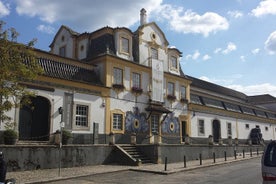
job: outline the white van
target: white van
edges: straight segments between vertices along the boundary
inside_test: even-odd
[[[269,184],[276,183],[276,141],[271,141],[267,146],[263,155],[262,160],[262,172],[263,184]]]

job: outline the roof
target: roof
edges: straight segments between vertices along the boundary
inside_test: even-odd
[[[49,47],[53,47],[51,46],[53,45],[55,41],[57,36],[58,36],[62,29],[66,29],[71,35],[76,36],[81,35],[79,33],[74,31],[70,28],[64,25],[62,25],[59,29],[55,36],[53,40],[49,46]]]
[[[248,96],[247,98],[248,102],[255,104],[271,103],[276,103],[276,98],[268,94],[264,94],[262,95]]]
[[[217,93],[228,96],[243,100],[244,101],[248,100],[247,99],[247,95],[238,91],[236,91],[232,89],[228,88],[212,83],[202,80],[186,75],[188,78],[188,79],[192,80],[191,87],[195,87],[203,89]]]
[[[44,58],[38,58],[38,61],[44,71],[44,75],[50,77],[68,80],[93,84],[102,85],[101,80],[100,82],[99,78],[94,70],[84,68],[77,66],[64,63]]]

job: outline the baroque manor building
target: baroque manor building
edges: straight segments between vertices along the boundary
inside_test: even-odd
[[[38,60],[44,70],[44,74],[40,76],[34,81],[25,85],[37,94],[32,100],[34,108],[24,107],[12,110],[9,114],[17,124],[17,129],[19,133],[19,141],[35,140],[40,141],[52,141],[53,135],[64,122],[64,129],[71,131],[73,135],[72,143],[91,144],[108,144],[112,135],[116,144],[130,144],[131,136],[135,134],[137,144],[147,144],[164,143],[173,144],[185,142],[185,137],[190,137],[193,143],[204,143],[212,135],[215,142],[230,138],[246,143],[252,128],[260,127],[264,140],[275,139],[276,125],[276,98],[269,95],[248,96],[243,93],[185,75],[180,65],[181,52],[175,48],[169,47],[169,43],[161,29],[153,22],[147,23],[146,11],[142,9],[140,13],[140,27],[134,32],[124,27],[111,28],[105,27],[90,33],[78,33],[65,26],[61,26],[50,46],[50,52],[35,50]],[[58,110],[62,108],[64,112]]]

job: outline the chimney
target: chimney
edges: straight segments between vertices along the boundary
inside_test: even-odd
[[[143,7],[140,11],[140,26],[141,26],[147,23],[147,18],[146,11]]]

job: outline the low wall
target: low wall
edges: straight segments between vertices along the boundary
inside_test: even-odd
[[[182,144],[168,145],[163,144],[159,145],[144,145],[146,146],[139,145],[139,149],[146,155],[155,163],[165,163],[165,157],[167,157],[167,159],[168,163],[181,162],[183,162],[185,156],[187,161],[190,160],[198,160],[201,153],[202,159],[212,159],[213,157],[213,153],[215,153],[217,159],[218,158],[223,158],[226,151],[226,156],[229,157],[234,157],[234,153],[235,149],[237,154],[241,154],[244,152],[242,151],[249,153],[250,151],[255,152],[259,151],[260,152],[264,150],[264,146],[258,145],[239,145],[235,146],[219,145],[186,145]]]
[[[58,168],[60,163],[62,168],[67,167],[74,167],[91,165],[112,164],[110,163],[123,164],[128,164],[128,158],[120,152],[112,145],[79,145],[74,144],[70,145],[64,145],[60,151],[59,146],[51,145],[1,145],[1,150],[4,154],[4,158],[8,165],[8,171],[31,170],[53,168]],[[255,153],[258,149],[261,153],[265,147],[261,146],[257,146],[241,145],[237,146],[199,145],[191,145],[177,144],[173,145],[165,144],[146,144],[144,145],[136,145],[140,151],[144,153],[147,157],[151,159],[153,163],[164,163],[165,157],[168,159],[168,163],[179,162],[183,162],[183,157],[186,156],[187,161],[199,159],[199,154],[202,154],[202,159],[213,158],[213,153],[216,153],[216,158],[223,157],[226,150],[227,157],[234,156],[234,151],[235,149],[239,155],[244,151],[249,153],[251,149]]]
[[[73,167],[89,165],[98,165],[102,164],[109,163],[110,156],[113,149],[113,147],[108,145],[66,145],[62,147],[61,152],[59,147],[52,145],[46,145],[38,146],[40,145],[32,146],[22,146],[18,145],[12,146],[2,145],[1,150],[4,154],[4,158],[7,163],[8,167],[8,171],[29,170],[55,168],[59,168],[60,159],[61,158],[61,167]]]

